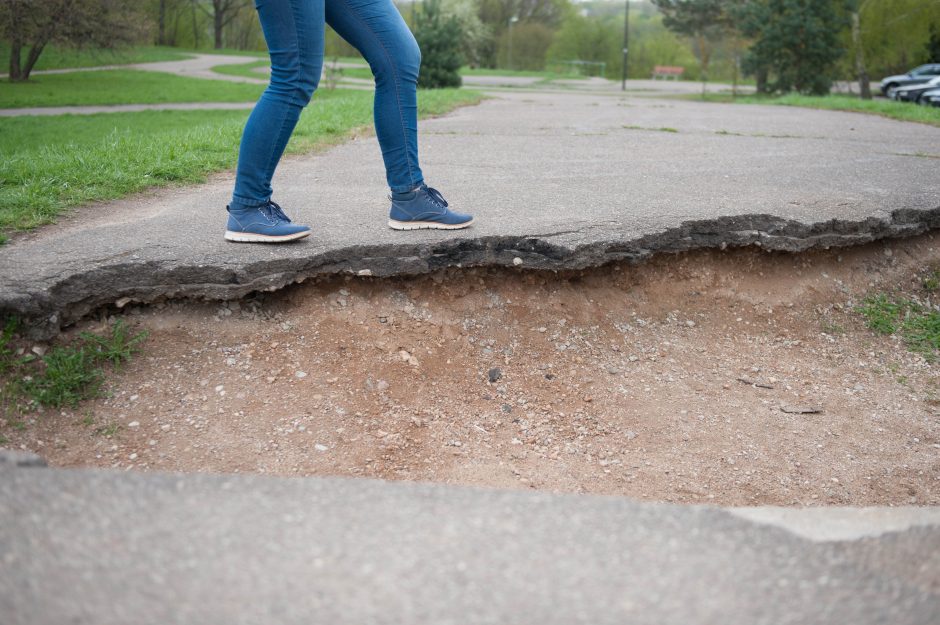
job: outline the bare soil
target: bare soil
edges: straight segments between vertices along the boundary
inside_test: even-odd
[[[937,366],[906,350],[897,338],[873,335],[854,308],[866,294],[882,290],[916,291],[924,268],[940,266],[940,234],[912,239],[794,255],[747,249],[697,252],[658,258],[641,265],[617,264],[572,274],[467,268],[402,279],[335,277],[229,303],[169,302],[109,312],[73,331],[102,329],[109,315],[122,315],[133,328],[150,331],[142,353],[109,381],[109,396],[72,410],[29,413],[18,430],[11,415],[0,424],[9,446],[36,451],[54,465],[169,471],[252,472],[285,475],[338,475],[626,495],[640,499],[731,505],[940,505],[940,377]]]

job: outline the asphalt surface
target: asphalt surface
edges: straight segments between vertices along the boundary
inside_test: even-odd
[[[6,625],[220,623],[434,624],[697,624],[736,625],[831,623],[917,625],[934,624],[940,611],[940,523],[936,515],[903,531],[840,542],[814,542],[775,526],[745,520],[733,512],[714,508],[641,503],[620,498],[488,490],[365,480],[202,475],[174,475],[16,467],[0,461],[0,613]]]
[[[381,276],[427,272],[443,266],[498,265],[526,268],[580,268],[618,259],[640,260],[652,254],[702,247],[755,244],[794,252],[816,246],[849,245],[884,237],[911,235],[940,225],[940,176],[936,176],[940,128],[859,114],[770,106],[718,104],[608,94],[499,92],[483,104],[421,123],[422,166],[428,183],[440,189],[455,209],[474,213],[477,224],[460,232],[397,232],[387,229],[387,190],[377,141],[370,135],[318,154],[285,160],[275,174],[275,198],[297,222],[312,224],[314,235],[296,244],[280,246],[238,245],[223,241],[225,210],[234,182],[224,174],[199,187],[165,190],[80,210],[78,216],[0,247],[0,313],[14,313],[28,320],[36,337],[46,336],[103,304],[132,300],[149,301],[163,297],[235,298],[253,290],[278,288],[316,274],[348,272]]]

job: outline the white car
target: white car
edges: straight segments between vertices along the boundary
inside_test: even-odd
[[[894,100],[901,101],[917,102],[923,93],[933,89],[940,88],[940,75],[923,83],[910,85],[896,88],[889,91],[889,97]]]
[[[924,106],[940,107],[940,88],[932,89],[922,94],[919,100],[919,103]]]
[[[882,80],[880,86],[882,94],[889,95],[889,91],[896,89],[903,86],[924,83],[936,76],[940,76],[940,64],[927,64],[915,68],[906,74],[900,75],[890,76]]]

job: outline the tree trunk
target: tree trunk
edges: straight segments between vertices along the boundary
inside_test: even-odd
[[[34,67],[46,44],[46,42],[37,42],[32,45],[25,64],[22,69],[21,81],[28,80],[31,72]]]
[[[159,0],[158,27],[158,32],[157,45],[165,45],[166,40],[165,36],[166,6],[167,0]]]
[[[222,49],[222,38],[223,26],[224,10],[219,5],[218,0],[213,3],[215,5],[214,9],[214,31],[215,41],[214,43],[215,49]]]
[[[21,57],[22,43],[18,38],[14,38],[11,42],[9,69],[9,81],[14,82],[24,80],[21,75]]]
[[[756,87],[756,92],[762,94],[766,94],[767,92],[768,71],[765,67],[761,67],[755,71]]]
[[[858,11],[853,11],[851,16],[852,26],[852,38],[855,49],[855,59],[856,71],[859,83],[861,98],[864,100],[871,100],[872,96],[870,86],[870,79],[865,64],[864,51],[862,47],[860,32],[860,20]]]
[[[195,0],[192,0],[191,3],[192,20],[194,43],[194,48],[199,49],[200,42],[199,33],[199,27],[198,23],[196,5]]]
[[[9,6],[9,21],[11,37],[10,45],[9,72],[9,80],[13,82],[22,80],[21,75],[21,52],[23,43],[20,28],[20,7],[18,2],[12,2]]]

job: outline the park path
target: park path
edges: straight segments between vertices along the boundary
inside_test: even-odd
[[[248,84],[267,84],[269,67],[257,67],[258,78],[231,75],[215,72],[211,68],[222,65],[245,64],[252,62],[257,57],[213,54],[194,54],[192,58],[179,60],[134,64],[37,71],[36,75],[127,69],[167,73],[192,78],[227,81]],[[500,91],[506,90],[569,91],[615,93],[621,89],[621,83],[598,77],[582,79],[559,79],[548,81],[536,76],[500,75],[468,75],[462,81],[467,88]],[[37,116],[50,116],[66,114],[80,115],[159,110],[236,110],[249,109],[254,106],[254,101],[241,103],[184,103],[35,107],[0,109],[0,117]],[[634,95],[665,96],[687,95],[702,92],[701,83],[655,80],[629,80],[626,92]],[[373,90],[373,80],[353,77],[341,77],[336,84],[346,89]],[[727,92],[732,88],[728,84],[712,83],[705,86],[709,93]],[[344,69],[369,67],[364,63],[337,62],[335,66]]]

